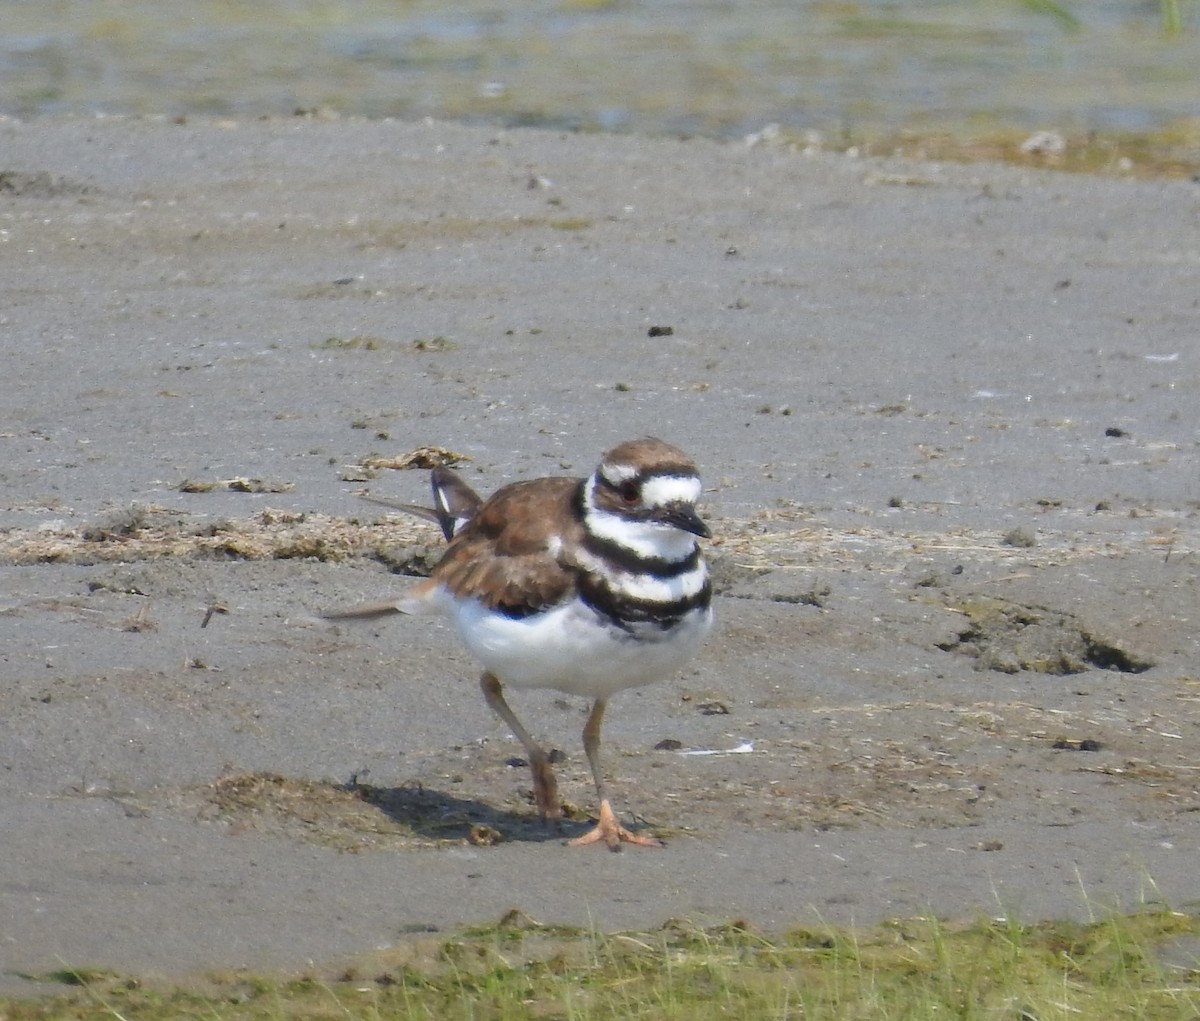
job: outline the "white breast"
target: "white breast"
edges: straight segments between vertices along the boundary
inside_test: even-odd
[[[666,631],[653,624],[636,625],[631,632],[604,622],[592,609],[577,600],[519,620],[485,608],[478,600],[456,602],[445,595],[441,603],[451,613],[462,641],[479,661],[504,684],[516,687],[545,687],[590,698],[606,698],[627,687],[641,686],[669,676],[682,667],[698,650],[713,623],[710,606],[691,611],[676,625]]]

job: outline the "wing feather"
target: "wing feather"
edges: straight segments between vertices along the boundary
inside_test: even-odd
[[[555,478],[510,484],[484,502],[451,541],[446,553],[430,576],[458,598],[477,598],[486,606],[520,618],[569,598],[576,590],[577,571],[559,557],[562,549],[579,541],[575,503],[581,482],[577,479]]]

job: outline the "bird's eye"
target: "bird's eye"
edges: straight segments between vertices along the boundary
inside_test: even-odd
[[[635,481],[631,480],[622,483],[619,489],[620,496],[625,503],[632,506],[640,501],[640,488]]]

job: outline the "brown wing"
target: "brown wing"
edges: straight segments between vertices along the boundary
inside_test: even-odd
[[[574,505],[581,481],[568,478],[546,478],[511,484],[498,491],[482,505],[457,534],[430,576],[458,597],[480,599],[486,607],[520,617],[565,600],[575,591],[575,573],[561,564],[550,548],[555,537],[568,547],[578,542],[580,529]]]

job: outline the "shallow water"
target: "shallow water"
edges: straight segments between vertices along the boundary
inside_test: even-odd
[[[1200,1],[1178,0],[1181,24],[1172,32],[1155,0],[911,0],[902,3],[879,0],[539,0],[506,4],[473,0],[451,5],[423,0],[269,0],[253,4],[222,0],[1,0],[0,112],[25,118],[60,113],[275,115],[320,108],[350,115],[441,118],[599,130],[736,136],[774,122],[794,131],[817,130],[829,136],[867,132],[1020,129],[1148,131],[1200,114]]]

